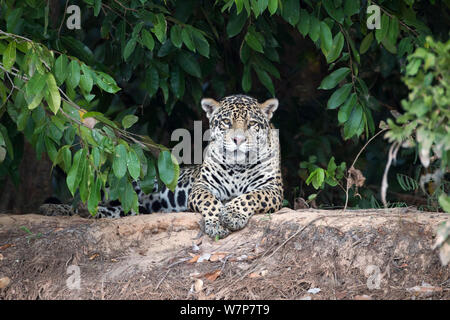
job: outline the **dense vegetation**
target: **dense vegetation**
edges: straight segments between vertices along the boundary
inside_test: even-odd
[[[80,0],[74,9],[67,0],[5,0],[0,3],[0,179],[18,180],[18,166],[23,156],[24,138],[33,145],[37,154],[47,153],[52,162],[66,173],[67,194],[87,203],[90,212],[95,213],[101,191],[108,183],[111,187],[109,198],[120,200],[127,211],[137,207],[137,197],[130,182],[140,178],[145,191],[150,188],[155,177],[172,189],[178,177],[178,165],[169,152],[171,132],[177,128],[193,128],[193,120],[205,119],[198,104],[204,96],[218,98],[235,93],[247,93],[262,100],[276,95],[281,105],[274,118],[274,123],[280,130],[283,169],[286,182],[286,205],[294,206],[300,196],[314,206],[359,208],[410,205],[429,210],[450,210],[448,166],[450,160],[449,93],[449,1],[385,0],[374,1],[356,0],[229,0],[219,1],[170,0],[162,1],[132,0]],[[376,5],[380,14],[379,28],[367,29],[376,22],[377,11],[370,5]],[[58,197],[67,198],[60,189]]]

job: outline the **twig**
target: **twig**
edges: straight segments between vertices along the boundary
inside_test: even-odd
[[[411,28],[402,21],[396,17],[401,25],[403,26],[414,34],[415,36],[419,36],[418,32]],[[385,14],[391,18],[395,17],[394,16],[386,10],[386,9],[379,5],[374,1],[371,1],[380,8]]]
[[[389,150],[388,156],[388,160],[386,165],[382,180],[381,193],[381,199],[385,208],[387,207],[386,194],[386,193],[388,186],[387,178],[388,172],[392,162],[396,157],[398,151],[401,145],[400,143],[396,142],[394,142],[391,146]]]
[[[371,141],[383,132],[387,130],[387,128],[385,128],[381,130],[369,139],[363,147],[359,152],[355,158],[351,166],[348,171],[349,171],[352,167],[353,169],[355,164],[362,152],[367,146]],[[350,187],[349,182],[348,184],[349,178],[349,174],[347,177],[347,183],[345,193],[346,191],[346,199],[343,211],[345,212],[347,208],[348,202],[348,194]]]

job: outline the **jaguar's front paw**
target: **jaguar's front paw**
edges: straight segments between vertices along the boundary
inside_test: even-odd
[[[231,205],[226,205],[222,207],[219,213],[219,219],[221,224],[228,229],[232,231],[236,231],[244,228],[247,224],[249,218],[247,214],[242,213],[237,210],[237,208]]]
[[[212,221],[210,220],[205,220],[204,223],[204,230],[203,230],[206,234],[212,238],[217,238],[221,239],[226,237],[227,236],[232,232],[220,224],[221,223],[217,220]]]

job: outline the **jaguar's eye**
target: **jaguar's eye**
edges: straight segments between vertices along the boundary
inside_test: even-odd
[[[249,122],[249,126],[253,126],[257,125],[257,122],[252,120],[250,121]]]
[[[223,123],[227,125],[228,125],[232,122],[228,119],[223,119]]]

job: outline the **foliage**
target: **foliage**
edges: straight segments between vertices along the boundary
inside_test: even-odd
[[[423,166],[428,169],[435,162],[435,173],[422,175],[420,182],[423,190],[424,183],[432,180],[434,187],[431,195],[438,199],[439,203],[443,210],[450,213],[450,200],[448,183],[445,179],[445,174],[449,172],[450,152],[450,85],[448,77],[450,73],[450,40],[445,43],[433,41],[431,37],[427,37],[425,45],[416,49],[414,53],[408,56],[404,81],[410,91],[407,99],[402,100],[402,106],[405,112],[394,120],[388,119],[389,130],[385,136],[391,143],[398,143],[409,148],[417,147],[420,160]],[[446,246],[450,246],[450,226],[442,226],[441,236],[442,240],[439,245],[443,244],[447,238]],[[406,179],[402,183],[405,188],[418,188],[417,182],[411,179]],[[447,247],[444,252],[449,252]],[[447,262],[450,257],[446,257]]]
[[[112,199],[119,199],[128,211],[137,208],[137,198],[131,182],[138,177],[149,192],[155,177],[172,189],[179,170],[166,147],[153,141],[169,144],[167,132],[175,128],[189,126],[190,120],[201,118],[199,102],[203,95],[219,97],[236,92],[245,92],[262,99],[276,94],[283,104],[273,120],[281,129],[284,165],[287,171],[297,172],[299,163],[311,156],[317,157],[311,168],[305,167],[300,175],[306,183],[318,187],[342,183],[344,166],[332,169],[335,158],[341,163],[350,163],[359,149],[359,142],[374,135],[377,122],[388,117],[382,106],[395,102],[406,91],[398,75],[404,60],[415,48],[425,46],[425,36],[448,37],[448,31],[439,24],[446,18],[432,16],[446,4],[413,0],[394,1],[326,0],[319,1],[241,0],[196,1],[192,0],[115,0],[111,1],[87,0],[78,3],[81,9],[81,30],[70,30],[65,26],[70,14],[66,12],[67,1],[57,0],[7,0],[0,3],[0,55],[1,59],[0,108],[0,177],[9,174],[16,182],[23,145],[23,136],[35,147],[37,154],[47,153],[54,164],[67,172],[66,181],[71,194],[80,197],[94,214],[102,190]],[[385,161],[380,156],[386,146],[374,143],[368,146],[367,153],[373,157],[359,160],[358,165],[367,167],[364,174],[374,181],[379,165],[371,166],[369,161]],[[367,30],[367,7],[370,3],[381,6],[381,30]],[[321,193],[322,201],[337,202],[330,188]],[[297,175],[288,175],[288,186],[303,184]],[[351,197],[355,206],[374,196],[373,192],[361,198]]]

